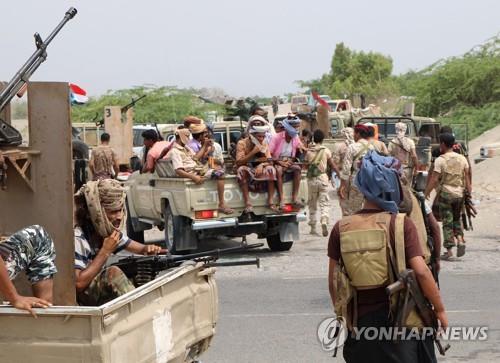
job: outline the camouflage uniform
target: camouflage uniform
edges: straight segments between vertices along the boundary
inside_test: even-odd
[[[51,238],[45,230],[40,225],[34,225],[25,228],[15,233],[0,243],[0,255],[4,260],[10,279],[14,279],[21,271],[25,271],[29,281],[33,284],[43,280],[52,278],[57,271],[54,261],[56,256],[54,244]]]
[[[78,300],[80,304],[87,306],[99,306],[131,291],[135,288],[131,281],[127,277],[118,267],[112,266],[101,271],[92,281],[88,288],[83,292],[78,295]]]
[[[464,201],[465,171],[468,170],[468,163],[465,157],[455,152],[449,152],[442,155],[435,160],[434,171],[440,174],[440,190],[439,190],[436,203],[439,209],[439,214],[443,223],[443,238],[444,236],[443,246],[448,249],[455,246],[455,242],[454,237],[463,237],[464,235],[460,217]]]
[[[308,186],[308,204],[310,215],[309,225],[314,228],[317,223],[317,207],[319,203],[321,216],[320,223],[322,224],[328,225],[329,217],[329,211],[328,178],[326,173],[328,161],[332,156],[331,151],[325,147],[318,145],[310,149],[306,154],[306,158],[309,163],[313,163],[317,165],[322,174],[318,176],[310,177],[307,178]],[[317,154],[322,150],[323,150],[321,155]],[[319,158],[318,161],[314,159]]]
[[[347,198],[340,201],[343,216],[347,216],[353,214],[362,208],[364,200],[364,196],[363,195],[354,184],[354,179],[356,176],[360,166],[360,161],[367,152],[374,149],[374,146],[365,139],[360,139],[355,143],[348,146],[345,156],[342,168],[340,172],[340,178],[348,183],[347,194]]]

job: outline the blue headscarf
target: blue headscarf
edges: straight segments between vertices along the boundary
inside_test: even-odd
[[[398,207],[402,200],[402,191],[399,177],[402,171],[400,162],[395,158],[382,156],[371,149],[362,159],[360,169],[357,174],[354,182],[356,186],[361,192],[367,200],[371,201],[378,205],[381,209],[394,213],[398,213]]]
[[[298,131],[293,125],[299,124],[301,120],[297,117],[291,117],[289,116],[281,121],[281,123],[285,130],[288,135],[292,138],[293,138],[297,137],[299,132]]]

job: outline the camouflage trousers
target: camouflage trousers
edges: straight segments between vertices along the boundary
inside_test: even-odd
[[[28,279],[33,284],[46,279],[52,278],[57,271],[54,261],[56,256],[54,244],[51,238],[42,226],[36,225],[32,225],[21,230],[15,233],[0,243],[0,255],[4,260],[10,279],[14,279],[21,271],[25,271]]]
[[[352,215],[358,211],[362,209],[364,201],[364,197],[363,195],[354,184],[351,184],[350,190],[348,192],[348,198],[344,199],[339,199],[340,204],[342,212],[342,216],[347,216]]]
[[[80,305],[91,306],[98,306],[110,301],[135,289],[134,285],[132,283],[123,272],[121,269],[115,266],[110,266],[110,267],[103,269],[92,281],[88,288],[83,292],[78,294],[78,302]]]
[[[317,215],[318,203],[319,205],[321,218],[320,221],[321,224],[328,224],[329,220],[329,208],[330,206],[328,192],[328,183],[318,177],[308,179],[308,204],[310,217],[309,220],[309,226],[315,226],[317,222]]]
[[[461,213],[464,201],[461,197],[454,196],[442,190],[438,198],[437,205],[438,205],[442,221],[443,229],[443,246],[448,249],[455,246],[455,242],[454,238],[459,236],[463,237],[464,235],[461,219]]]

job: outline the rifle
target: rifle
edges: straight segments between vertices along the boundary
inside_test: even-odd
[[[418,191],[414,193],[416,197],[419,202],[424,221],[427,237],[427,245],[429,249],[430,253],[430,268],[435,281],[439,288],[439,276],[438,276],[436,256],[434,255],[435,247],[435,243],[430,226],[428,215],[426,212],[426,207],[425,203],[426,201],[424,193],[422,191]]]
[[[476,217],[477,215],[477,211],[472,201],[472,199],[471,195],[468,191],[464,191],[464,206],[462,214],[462,220],[464,227],[465,230],[473,230],[472,219]]]
[[[29,79],[36,70],[47,58],[47,48],[50,43],[68,21],[74,17],[77,13],[76,9],[71,7],[65,14],[63,19],[50,34],[44,42],[38,33],[34,33],[35,42],[37,49],[21,68],[17,72],[11,80],[0,93],[0,113],[8,105],[16,94],[21,95],[24,90]],[[22,136],[15,128],[0,119],[0,146],[16,146],[22,144]]]
[[[410,269],[407,269],[399,275],[399,280],[386,287],[386,292],[390,299],[394,293],[403,292],[398,296],[397,311],[395,319],[395,327],[404,327],[410,312],[415,308],[425,327],[433,328],[433,339],[437,347],[440,354],[444,356],[446,352],[450,347],[449,343],[443,346],[438,333],[439,325],[437,318],[432,306],[423,294],[416,279],[414,271]]]
[[[184,262],[190,260],[203,263],[208,267],[213,266],[221,266],[254,265],[260,266],[260,258],[245,260],[237,260],[217,261],[220,256],[239,252],[243,252],[263,246],[262,243],[261,243],[223,249],[216,249],[204,252],[182,255],[172,255],[140,256],[134,256],[121,259],[112,265],[120,268],[128,278],[132,280],[135,286],[140,286],[155,279],[160,272],[166,270],[179,266]]]

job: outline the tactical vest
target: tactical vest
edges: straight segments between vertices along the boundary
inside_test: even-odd
[[[440,156],[446,161],[442,175],[441,183],[448,186],[455,187],[464,187],[465,183],[464,176],[464,170],[463,165],[460,161],[460,157],[458,157],[456,153],[449,152]]]
[[[397,280],[397,275],[406,269],[404,238],[404,214],[397,214],[395,226],[395,249],[392,248],[390,241],[390,231],[391,213],[378,212],[371,214],[358,214],[342,218],[340,222],[340,248],[341,256],[336,278],[337,286],[337,297],[335,303],[335,311],[337,315],[345,318],[349,329],[357,325],[357,291],[385,287]],[[423,327],[422,322],[416,310],[411,310],[405,325],[411,327]],[[394,296],[390,301],[390,311],[396,316],[394,312],[398,297]]]

